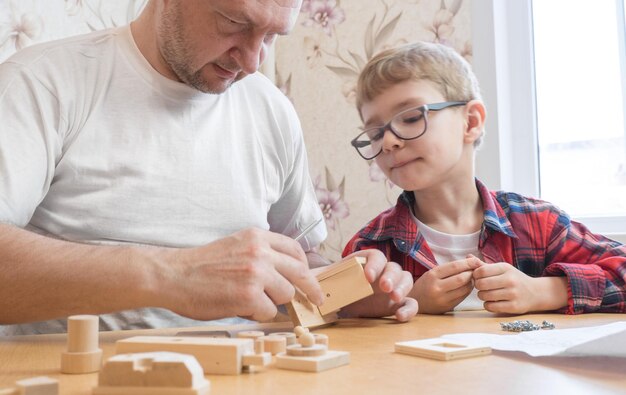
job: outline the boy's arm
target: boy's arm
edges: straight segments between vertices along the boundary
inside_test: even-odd
[[[566,276],[568,287],[568,304],[561,311],[570,314],[597,312],[613,312],[626,313],[626,246],[591,232],[582,224],[571,220],[563,213],[553,229],[546,257],[548,264],[542,275],[547,276]]]
[[[523,314],[531,312],[552,311],[564,308],[568,303],[568,290],[567,279],[561,276],[557,277],[531,277],[509,263],[505,262],[484,264],[473,271],[474,286],[478,291],[478,296],[484,303],[484,308],[490,312],[512,314]]]

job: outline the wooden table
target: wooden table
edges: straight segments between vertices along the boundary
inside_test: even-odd
[[[378,394],[521,394],[525,395],[544,394],[626,394],[626,358],[594,358],[554,357],[532,358],[523,353],[497,352],[487,356],[443,362],[394,353],[394,342],[437,337],[448,333],[477,332],[502,334],[499,323],[523,318],[539,324],[545,319],[556,324],[559,329],[606,324],[612,322],[626,320],[626,314],[593,314],[577,316],[551,315],[529,315],[513,317],[499,317],[485,311],[456,313],[442,316],[417,315],[409,324],[399,324],[387,319],[357,320],[342,320],[336,325],[315,332],[329,335],[330,349],[350,351],[351,365],[319,373],[296,372],[278,369],[271,365],[259,372],[232,376],[207,375],[211,385],[211,394]],[[16,380],[34,376],[45,375],[59,379],[61,394],[90,394],[97,381],[97,374],[75,375],[60,374],[60,354],[65,348],[66,335],[39,335],[0,338],[0,388],[13,385]],[[100,344],[106,358],[113,355],[116,340],[140,334],[148,335],[172,335],[178,333],[177,329],[106,332],[100,333]],[[226,327],[231,330],[249,330],[260,326]],[[266,329],[286,325],[277,323],[259,325]],[[224,329],[224,327],[184,328],[184,330]]]

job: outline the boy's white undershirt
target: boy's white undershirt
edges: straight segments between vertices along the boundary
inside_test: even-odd
[[[468,254],[471,254],[482,260],[484,258],[478,248],[478,244],[480,235],[480,230],[471,234],[457,235],[449,234],[440,232],[420,222],[412,213],[412,217],[429,246],[439,266],[458,260],[465,259]],[[477,290],[475,287],[470,294],[460,303],[454,309],[455,311],[464,310],[483,310],[483,303],[477,296]]]

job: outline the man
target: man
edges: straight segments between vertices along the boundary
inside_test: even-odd
[[[323,261],[310,251],[323,240],[326,231],[320,225],[298,243],[291,238],[321,216],[309,177],[301,130],[292,106],[267,79],[256,72],[275,36],[289,32],[295,22],[301,2],[296,0],[151,0],[137,20],[129,26],[27,48],[0,66],[0,313],[4,334],[64,331],[63,317],[79,313],[101,314],[102,329],[197,325],[199,321],[239,316],[257,320],[271,319],[276,313],[276,305],[290,301],[297,286],[319,305],[324,297],[307,264]],[[361,252],[368,257],[366,272],[378,293],[346,309],[344,315],[394,315],[402,322],[417,312],[417,302],[405,297],[411,286],[411,276],[376,252]]]

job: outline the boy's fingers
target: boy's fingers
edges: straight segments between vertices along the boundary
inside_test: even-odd
[[[461,273],[467,271],[471,271],[478,268],[482,266],[482,262],[475,257],[472,259],[464,259],[447,263],[437,267],[438,277],[442,279]]]
[[[483,278],[490,277],[498,276],[504,273],[505,269],[503,269],[499,263],[493,263],[495,264],[484,265],[474,270],[473,274],[473,278],[476,280]]]
[[[400,322],[406,322],[416,315],[418,311],[418,303],[415,299],[411,298],[405,298],[403,305],[396,310],[395,315],[396,319]]]
[[[385,269],[386,268],[387,260],[385,256],[381,251],[374,249],[368,249],[366,250],[362,250],[351,254],[345,257],[344,260],[357,256],[366,258],[366,263],[363,268],[368,282],[372,283],[378,278],[379,278]]]

